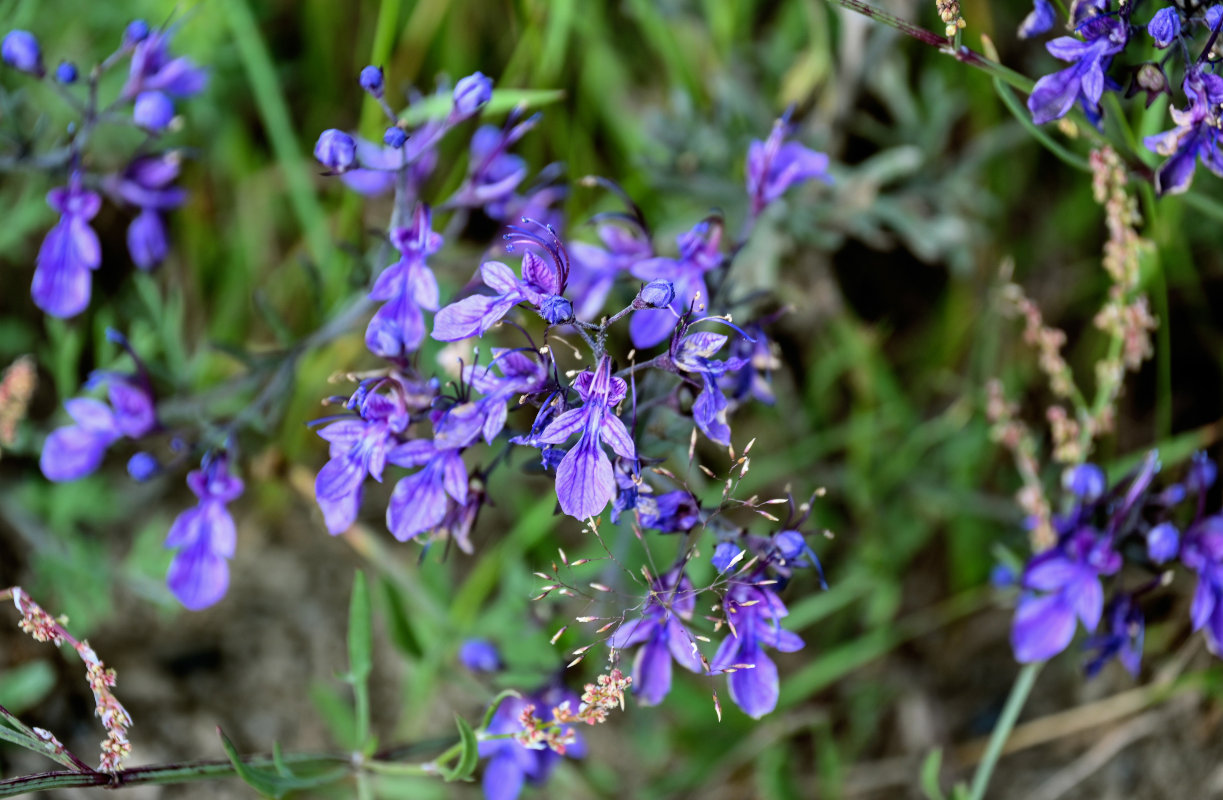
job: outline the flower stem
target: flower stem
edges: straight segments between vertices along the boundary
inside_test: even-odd
[[[1015,88],[1026,93],[1030,93],[1035,83],[1031,79],[992,60],[966,47],[955,47],[950,45],[946,37],[920,27],[860,0],[827,0],[832,4],[837,5],[889,26],[914,39],[936,48],[959,61],[982,70],[1000,79]]]
[[[1016,679],[998,722],[990,738],[987,748],[974,776],[968,800],[983,800],[994,768],[1002,752],[1004,746],[1016,722],[1044,662],[1035,662],[1024,666]]]

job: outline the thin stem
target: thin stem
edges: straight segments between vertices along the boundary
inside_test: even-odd
[[[1002,713],[989,741],[987,748],[974,776],[968,800],[982,800],[997,762],[1002,753],[1003,748],[1016,722],[1044,662],[1036,662],[1025,665],[1017,677]]]
[[[947,38],[920,27],[860,0],[827,0],[832,4],[837,5],[889,26],[964,63],[982,70],[1002,80],[1015,88],[1027,93],[1031,93],[1034,83],[1031,79],[992,60],[966,47],[955,48],[949,44]]]

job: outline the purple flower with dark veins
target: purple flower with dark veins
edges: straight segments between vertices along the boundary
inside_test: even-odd
[[[680,342],[673,359],[677,367],[686,372],[700,376],[703,386],[692,406],[693,418],[698,428],[712,441],[726,446],[730,440],[730,430],[726,420],[728,402],[718,382],[727,372],[743,368],[745,361],[735,356],[724,361],[712,358],[725,344],[728,338],[725,334],[698,332],[687,336]]]
[[[324,515],[328,531],[333,535],[345,532],[356,519],[362,496],[362,484],[368,475],[380,482],[389,453],[410,423],[410,413],[406,403],[407,392],[402,384],[391,379],[361,385],[348,404],[359,416],[335,421],[318,431],[318,435],[330,443],[330,459],[319,472],[316,481],[316,499]],[[384,393],[378,390],[384,387],[389,390]]]
[[[723,602],[730,634],[721,644],[711,664],[711,674],[727,673],[731,698],[746,714],[757,719],[775,709],[779,695],[779,680],[776,665],[762,648],[766,645],[783,652],[795,652],[805,645],[799,636],[780,627],[780,619],[788,615],[786,607],[770,587],[754,585],[765,578],[765,573],[759,570],[752,579],[732,581]]]
[[[660,309],[642,309],[634,312],[630,325],[630,334],[633,344],[639,348],[652,347],[666,340],[676,326],[678,319],[698,297],[701,307],[709,301],[709,291],[704,278],[705,274],[720,265],[723,257],[719,250],[723,227],[719,220],[705,220],[678,237],[679,259],[660,257],[637,261],[630,270],[633,276],[644,281],[663,280],[672,281],[676,295],[668,307]]]
[[[88,224],[100,210],[101,200],[97,193],[84,188],[79,175],[74,174],[67,186],[52,189],[47,195],[47,204],[61,215],[60,220],[51,228],[39,249],[31,292],[35,304],[46,313],[62,318],[74,317],[88,307],[91,291],[91,271],[97,269],[101,262],[101,247],[96,233]]]
[[[519,227],[510,226],[511,233],[506,235],[507,250],[524,243],[546,252],[552,262],[551,266],[531,249],[523,252],[521,280],[505,263],[490,260],[480,266],[483,283],[497,294],[491,295],[472,295],[441,309],[435,317],[432,338],[441,341],[455,341],[482,335],[498,322],[518,303],[526,302],[542,313],[550,298],[565,293],[569,271],[569,258],[563,245],[550,228],[545,228],[549,236],[538,235]]]
[[[634,659],[632,688],[643,705],[655,705],[661,702],[670,691],[672,679],[672,659],[693,673],[700,673],[704,670],[696,644],[696,640],[683,623],[691,618],[695,607],[696,593],[690,580],[678,567],[651,582],[647,602],[641,617],[623,623],[607,640],[608,646],[617,650],[625,650],[636,645],[641,645]]]
[[[434,439],[411,440],[395,447],[387,456],[390,462],[405,468],[424,467],[419,471],[400,480],[395,486],[387,511],[387,525],[397,540],[406,541],[439,526],[445,520],[451,500],[463,506],[468,500],[469,478],[460,453],[480,434],[482,418],[474,403],[469,402],[433,414]]]
[[[370,299],[387,301],[375,314],[368,325],[365,338],[367,348],[376,355],[391,359],[404,357],[419,348],[426,332],[422,309],[436,311],[438,307],[438,287],[432,272],[426,264],[426,259],[442,246],[442,236],[431,229],[431,211],[427,205],[421,204],[416,207],[410,228],[399,228],[391,233],[392,242],[401,254],[400,260],[386,268],[379,276],[370,294]]]
[[[624,459],[636,459],[635,443],[613,410],[625,397],[628,388],[624,380],[611,375],[611,359],[605,355],[598,363],[594,372],[584,371],[574,380],[574,387],[583,401],[583,406],[563,412],[538,437],[539,442],[547,444],[562,444],[576,434],[580,435],[577,444],[565,454],[557,467],[556,492],[562,511],[580,520],[599,515],[617,493],[611,462],[601,446],[604,442]]]
[[[1027,592],[1019,599],[1011,634],[1011,640],[1016,660],[1025,663],[1045,660],[1063,651],[1073,638],[1077,618],[1090,633],[1095,631],[1103,612],[1103,591],[1099,576],[1115,574],[1121,567],[1121,555],[1113,549],[1110,539],[1089,526],[1082,526],[1057,546],[1034,557],[1025,570],[1021,584]]]
[[[234,555],[236,543],[236,528],[226,505],[243,494],[243,481],[228,472],[226,455],[207,455],[200,469],[190,472],[186,482],[198,499],[197,506],[180,513],[173,524],[165,542],[165,548],[178,548],[167,574],[167,584],[179,601],[190,610],[200,610],[216,603],[225,595],[229,580],[228,559]]]
[[[1220,151],[1220,126],[1223,116],[1220,112],[1223,101],[1223,78],[1194,67],[1188,71],[1183,86],[1188,102],[1186,109],[1171,108],[1171,114],[1177,128],[1143,139],[1146,148],[1168,159],[1156,170],[1155,184],[1157,195],[1182,193],[1190,187],[1198,160],[1215,174],[1223,177],[1223,155]]]
[[[1128,27],[1125,21],[1115,16],[1101,12],[1089,15],[1077,27],[1077,32],[1084,37],[1082,41],[1073,37],[1059,37],[1047,43],[1046,48],[1053,56],[1063,61],[1074,62],[1070,67],[1039,79],[1026,104],[1033,115],[1033,123],[1042,124],[1063,117],[1078,100],[1090,116],[1099,114],[1099,103],[1106,85],[1105,73],[1113,57],[1124,48],[1128,40]]]
[[[827,173],[829,158],[826,154],[815,151],[796,142],[785,142],[792,129],[788,112],[775,122],[769,137],[765,141],[754,140],[750,143],[747,159],[747,191],[751,204],[751,213],[754,218],[769,204],[781,197],[792,186],[814,179],[818,179],[828,183],[832,182]]]

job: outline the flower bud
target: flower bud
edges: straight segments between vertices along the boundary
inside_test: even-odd
[[[359,78],[359,83],[364,90],[376,99],[382,99],[384,95],[384,77],[383,70],[379,67],[371,65],[363,68],[360,73]]]
[[[793,561],[802,555],[806,547],[806,543],[802,534],[795,530],[786,530],[777,533],[774,537],[773,543],[777,550],[786,561]]]
[[[159,265],[165,258],[169,250],[169,245],[164,224],[158,212],[152,209],[146,209],[135,217],[127,232],[127,243],[132,260],[138,268],[147,271]]]
[[[342,131],[335,129],[327,129],[320,136],[314,149],[314,156],[320,163],[334,173],[341,173],[352,167],[356,160],[356,144],[352,137]]]
[[[1149,558],[1156,564],[1162,564],[1176,557],[1179,551],[1179,533],[1173,524],[1165,522],[1152,528],[1147,534],[1147,545]]]
[[[389,147],[397,149],[403,147],[408,138],[407,134],[403,129],[396,126],[388,127],[383,138],[384,143]]]
[[[717,569],[719,573],[725,572],[730,566],[732,561],[742,553],[741,549],[731,542],[721,542],[716,546],[711,559],[713,566]]]
[[[459,653],[459,660],[467,668],[475,672],[495,672],[502,668],[501,658],[497,649],[493,643],[484,639],[467,639],[461,646]]]
[[[1106,487],[1106,481],[1103,471],[1097,466],[1093,464],[1085,464],[1068,469],[1063,475],[1063,489],[1081,498],[1087,502],[1092,502],[1102,495]]]
[[[20,71],[41,77],[45,74],[40,47],[37,39],[29,32],[22,30],[13,30],[6,35],[0,45],[0,55],[4,63]]]
[[[147,38],[150,32],[148,24],[144,20],[138,19],[131,22],[125,30],[123,38],[123,43],[125,47],[131,47]]]
[[[66,61],[61,61],[57,67],[55,73],[55,77],[58,82],[62,84],[74,84],[78,78],[78,71],[76,67],[73,63]]]
[[[675,296],[674,286],[670,281],[660,280],[654,280],[644,286],[639,293],[639,299],[645,308],[664,308],[670,305]]]
[[[571,301],[560,295],[549,295],[542,300],[539,307],[539,312],[544,319],[553,325],[566,323],[572,320],[574,316]]]
[[[165,129],[173,119],[175,112],[173,103],[165,93],[155,91],[143,92],[137,96],[133,110],[133,118],[137,125],[149,131],[160,131]]]
[[[141,451],[134,454],[128,461],[127,468],[130,477],[139,482],[144,482],[155,476],[160,470],[160,465],[156,458],[147,452]]]
[[[1148,25],[1147,30],[1148,34],[1154,39],[1156,47],[1161,49],[1166,48],[1177,38],[1181,29],[1181,22],[1180,15],[1177,9],[1173,7],[1164,7],[1155,13]]]
[[[1203,452],[1197,452],[1193,456],[1186,480],[1187,489],[1198,494],[1207,491],[1214,483],[1217,477],[1217,468],[1213,461]]]
[[[453,96],[455,113],[464,116],[469,116],[475,113],[491,99],[492,91],[492,80],[478,71],[461,79],[455,85]]]

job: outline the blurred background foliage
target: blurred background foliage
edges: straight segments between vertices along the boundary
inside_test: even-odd
[[[474,558],[396,544],[381,527],[378,490],[367,493],[367,530],[329,539],[309,495],[325,449],[303,423],[319,414],[331,374],[370,366],[357,319],[342,333],[301,342],[343,312],[387,259],[376,238],[389,210],[319,176],[309,150],[324,127],[381,131],[377,110],[355,84],[362,65],[383,64],[391,93],[482,70],[503,87],[562,91],[518,150],[535,169],[559,161],[571,180],[593,173],[617,179],[643,208],[663,244],[713,209],[743,219],[743,154],[792,103],[803,142],[832,155],[835,185],[803,188],[767,215],[734,269],[743,287],[772,290],[788,309],[775,328],[785,366],[776,376],[777,405],[739,417],[736,443],[757,437],[744,494],[828,491],[815,505],[816,549],[828,570],[829,592],[804,575],[785,595],[807,649],[781,657],[781,707],[758,724],[732,709],[716,724],[708,679],[683,675],[661,709],[634,708],[589,735],[590,757],[564,764],[540,797],[916,797],[921,760],[943,746],[944,783],[972,763],[970,743],[990,730],[1013,676],[1005,601],[985,585],[999,547],[1023,554],[1026,541],[1012,494],[1018,482],[1007,456],[991,442],[982,411],[984,382],[999,376],[1036,425],[1050,399],[1014,321],[1001,317],[994,294],[1003,260],[1069,340],[1068,357],[1087,386],[1104,341],[1090,323],[1108,285],[1098,260],[1105,231],[1086,176],[1045,152],[1008,113],[987,76],[821,1],[623,0],[388,0],[144,1],[0,0],[0,21],[38,34],[50,59],[66,53],[85,65],[109,52],[130,19],[177,20],[176,48],[212,70],[207,94],[184,107],[187,205],[172,215],[173,254],[155,275],[136,274],[124,254],[122,213],[108,208],[96,222],[105,249],[91,310],[66,324],[37,314],[27,290],[40,237],[54,220],[41,198],[55,181],[39,174],[5,175],[1,183],[0,365],[32,352],[42,378],[31,418],[0,462],[0,581],[25,586],[120,670],[119,694],[133,711],[137,762],[220,755],[211,727],[219,722],[246,750],[344,745],[353,725],[345,691],[331,677],[343,668],[344,607],[354,565],[370,569],[381,628],[374,717],[385,743],[448,735],[452,710],[474,717],[495,690],[456,668],[455,650],[466,636],[486,635],[505,648],[510,670],[498,683],[530,688],[592,636],[575,624],[553,647],[548,641],[576,608],[528,601],[560,544],[572,558],[601,553],[576,526],[555,516],[546,484],[503,471],[489,489],[498,505],[480,519]],[[126,480],[119,451],[89,480],[52,486],[37,473],[37,448],[90,371],[120,361],[102,331],[123,329],[152,368],[168,414],[184,420],[241,415],[247,497],[236,507],[240,534],[233,585],[224,603],[196,616],[175,607],[162,583],[169,555],[159,544],[174,515],[189,502],[180,470],[143,486]],[[1164,273],[1148,276],[1161,323],[1156,354],[1123,394],[1116,432],[1094,457],[1116,470],[1144,448],[1161,445],[1168,465],[1219,438],[1221,332],[1213,313],[1223,286],[1216,217],[1199,201],[1164,198],[1146,233],[1157,241]],[[0,702],[71,741],[90,741],[88,693],[71,666],[10,632],[0,650]],[[988,34],[1008,64],[1034,77],[1053,68],[1051,57],[1013,34],[1025,4],[964,2],[968,45]],[[1133,685],[1112,671],[1085,687],[1070,656],[1045,671],[1032,714],[1062,708]],[[446,297],[469,278],[495,229],[471,223],[434,264]],[[996,797],[1024,796],[1083,744],[1003,761]],[[1204,781],[1208,768],[1177,765],[1183,750],[1153,751],[1130,796],[1174,796],[1166,781]],[[610,204],[601,193],[573,184],[565,202],[569,235],[590,238],[586,218]],[[1188,639],[1184,621],[1154,627],[1144,679]],[[377,785],[385,797],[473,796],[477,790],[390,779]],[[439,198],[458,182],[466,163],[461,137],[449,138],[435,180]],[[934,3],[893,2],[890,11],[938,30]],[[166,790],[171,797],[245,795],[237,784]],[[590,568],[574,577],[636,592],[621,574]],[[57,125],[53,102],[42,120],[3,113],[0,125]],[[1096,798],[1121,778],[1104,771],[1078,788]],[[18,754],[0,753],[5,775],[36,769]],[[1219,197],[1216,179],[1198,175],[1199,195]],[[1208,687],[1218,683],[1205,658],[1194,662]],[[38,92],[6,73],[5,91]],[[623,557],[642,557],[627,535]],[[674,543],[651,543],[664,560]]]

